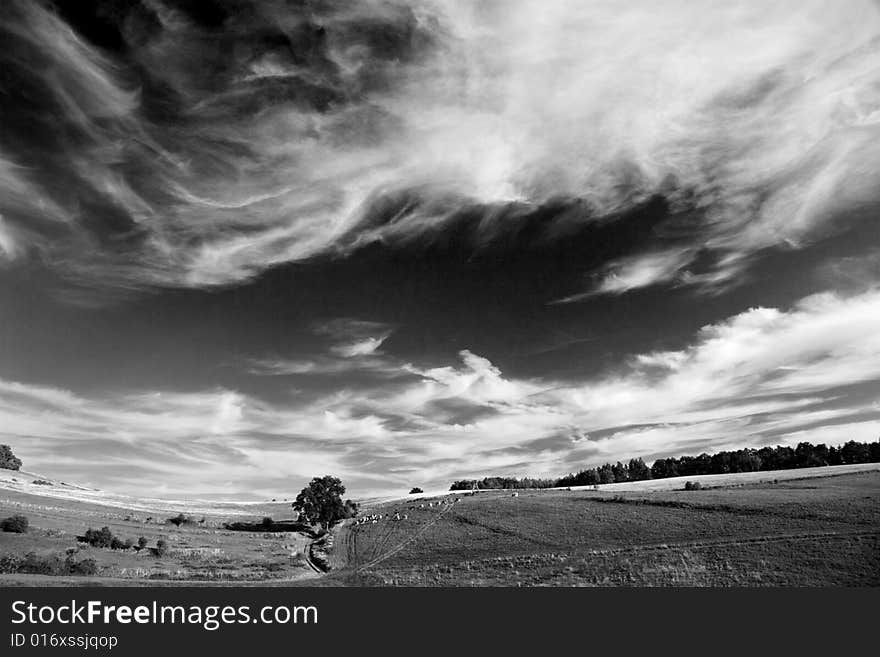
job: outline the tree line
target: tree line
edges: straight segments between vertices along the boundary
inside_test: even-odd
[[[538,488],[549,488],[557,485],[557,479],[521,478],[492,476],[494,477],[486,477],[480,480],[470,479],[457,480],[451,485],[450,490],[492,489],[492,488],[515,489]]]
[[[758,449],[748,448],[732,451],[720,451],[713,454],[704,453],[699,455],[657,459],[650,467],[640,458],[634,458],[626,462],[606,463],[600,466],[581,470],[556,479],[501,477],[486,477],[482,479],[465,479],[454,481],[449,490],[541,488],[593,485],[683,476],[778,470],[835,465],[880,462],[880,440],[872,443],[862,443],[851,440],[838,447],[802,442],[793,448],[788,446],[765,447]]]

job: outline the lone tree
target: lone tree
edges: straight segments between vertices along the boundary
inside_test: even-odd
[[[312,525],[318,524],[325,530],[329,529],[331,525],[339,520],[354,516],[357,512],[357,504],[349,500],[343,501],[342,497],[346,489],[339,478],[328,475],[313,478],[309,485],[302,489],[292,506],[299,513],[301,518]]]
[[[9,445],[2,444],[0,447],[0,469],[19,470],[22,464],[22,461],[14,455]]]

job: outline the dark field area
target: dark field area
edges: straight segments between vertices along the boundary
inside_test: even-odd
[[[476,585],[632,585],[727,586],[760,585],[815,586],[880,586],[880,474],[874,472],[817,479],[706,490],[616,494],[590,491],[520,491],[519,496],[498,492],[482,492],[474,496],[450,495],[446,499],[459,501],[421,509],[414,503],[389,504],[373,512],[407,512],[409,519],[343,527],[337,533],[334,557],[338,570],[323,580],[326,584],[471,586]]]

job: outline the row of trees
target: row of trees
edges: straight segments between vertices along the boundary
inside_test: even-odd
[[[557,485],[557,480],[553,479],[524,478],[520,479],[512,477],[486,477],[480,480],[466,479],[456,481],[451,485],[450,490],[464,490],[500,488],[507,489],[546,488],[550,488]]]
[[[684,476],[777,470],[834,465],[880,462],[880,440],[872,443],[848,442],[838,447],[802,442],[795,447],[781,446],[756,449],[749,448],[732,451],[721,451],[713,454],[657,459],[650,467],[640,458],[631,459],[627,462],[607,463],[598,467],[584,469],[557,479],[543,479],[504,477],[487,477],[479,480],[469,479],[455,481],[449,490],[464,490],[498,488],[541,488],[579,486]]]
[[[655,462],[651,469],[651,477],[658,478],[695,475],[778,470],[835,465],[880,462],[880,441],[872,443],[864,443],[850,441],[839,447],[829,447],[824,444],[814,445],[808,442],[801,442],[795,448],[782,446],[719,452],[712,455],[702,454],[696,457],[687,457],[660,459]]]
[[[615,464],[607,463],[599,467],[585,469],[574,474],[570,474],[557,480],[556,486],[571,486],[592,485],[641,480],[652,478],[652,471],[640,457],[625,463],[619,461]]]

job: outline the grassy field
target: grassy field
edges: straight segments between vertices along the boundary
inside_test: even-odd
[[[149,505],[135,504],[133,509],[68,496],[32,486],[28,490],[0,488],[0,518],[23,513],[31,523],[26,534],[0,533],[0,560],[5,555],[22,555],[32,552],[39,556],[65,558],[71,551],[75,560],[94,559],[98,569],[97,576],[55,577],[26,574],[0,574],[0,585],[55,583],[77,584],[100,583],[132,585],[191,582],[203,583],[232,582],[286,581],[316,576],[305,557],[309,537],[295,532],[272,533],[236,532],[223,529],[223,522],[245,520],[260,521],[263,517],[290,518],[290,503],[268,503],[237,508],[231,514],[229,505],[221,504],[215,509],[205,502],[188,508],[176,502],[163,509],[160,502],[152,501]],[[78,543],[76,538],[90,528],[98,529],[106,525],[118,538],[136,541],[143,536],[152,548],[160,538],[167,541],[170,550],[160,558],[148,550],[111,550]],[[167,521],[183,508],[200,513],[189,513],[193,521],[177,527]]]
[[[155,586],[210,585],[287,586],[297,585],[546,586],[686,585],[693,586],[794,585],[880,586],[880,472],[822,468],[798,471],[800,479],[764,473],[759,481],[735,474],[711,480],[716,488],[682,491],[683,481],[664,480],[665,490],[559,490],[527,491],[486,491],[366,502],[363,512],[387,515],[380,522],[356,525],[349,520],[335,529],[329,557],[333,570],[327,575],[316,574],[306,558],[310,537],[300,533],[231,532],[222,528],[225,521],[291,517],[289,501],[256,503],[169,502],[123,498],[59,483],[43,485],[16,473],[16,481],[0,482],[0,518],[21,512],[31,520],[27,534],[0,533],[0,556],[35,554],[96,560],[96,575],[54,576],[31,574],[0,574],[0,585],[142,585]],[[75,536],[106,525],[121,539],[145,537],[151,547],[164,537],[171,549],[160,557],[150,551],[101,549],[78,544]],[[177,528],[167,520],[183,510],[194,521]],[[390,520],[396,510],[408,517],[403,521]]]
[[[428,585],[451,586],[509,585],[645,585],[722,586],[767,585],[819,586],[823,585],[880,586],[880,472],[854,474],[692,491],[629,492],[583,491],[520,491],[517,497],[498,491],[449,496],[453,503],[419,509],[419,503],[394,502],[379,506],[372,512],[403,510],[410,516],[406,521],[344,526],[337,532],[334,558],[337,569],[321,583],[345,585]]]

